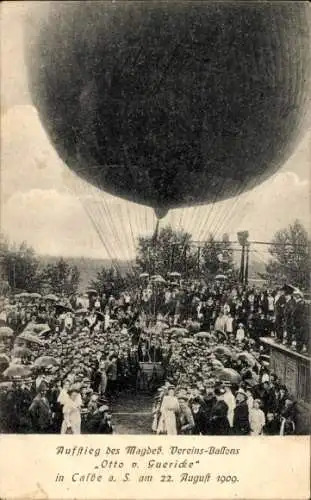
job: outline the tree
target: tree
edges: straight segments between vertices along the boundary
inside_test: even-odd
[[[225,233],[223,236],[221,241],[216,241],[213,235],[210,234],[207,241],[204,245],[202,249],[202,256],[203,262],[202,269],[205,274],[209,277],[214,277],[218,273],[224,273],[226,274],[233,271],[234,266],[233,257],[233,252],[229,238],[228,234]]]
[[[272,257],[266,267],[267,276],[271,281],[280,282],[285,281],[304,289],[309,289],[310,285],[310,241],[306,230],[299,220],[295,220],[295,222],[289,226],[276,232],[269,250]]]
[[[11,245],[8,241],[1,237],[1,244],[2,275],[6,278],[11,289],[18,290],[22,290],[30,292],[38,291],[40,289],[39,262],[33,249],[24,242],[19,245]]]
[[[96,278],[90,282],[90,287],[94,288],[100,295],[106,294],[106,296],[112,295],[117,296],[123,291],[127,288],[127,281],[126,277],[123,277],[120,272],[112,267],[108,268],[102,267],[100,271],[97,274]]]
[[[78,289],[80,274],[78,268],[74,265],[72,266],[61,257],[55,264],[48,264],[42,271],[41,276],[42,282],[43,280],[50,291],[58,295],[62,295],[63,293],[68,296],[76,293]]]
[[[139,237],[138,244],[136,261],[137,269],[141,272],[147,272],[152,275],[159,274],[166,278],[168,273],[173,271],[180,272],[184,277],[194,276],[198,269],[197,252],[191,247],[191,234],[183,231],[174,231],[170,225],[161,229],[159,233],[150,237]]]

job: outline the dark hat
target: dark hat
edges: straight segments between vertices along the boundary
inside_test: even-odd
[[[285,293],[286,294],[288,295],[292,295],[294,293],[295,289],[295,287],[293,287],[293,286],[289,284],[285,284],[282,289]]]

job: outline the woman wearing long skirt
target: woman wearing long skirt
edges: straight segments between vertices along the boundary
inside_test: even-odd
[[[68,391],[69,399],[64,405],[63,410],[63,421],[61,430],[61,434],[69,434],[67,433],[76,434],[81,434],[81,415],[80,411],[81,405],[81,400],[79,392],[76,388],[72,388]]]
[[[161,413],[158,425],[157,434],[177,435],[177,416],[180,412],[180,408],[178,400],[175,394],[174,388],[171,385],[168,389],[168,394],[164,396],[162,402],[160,411]]]

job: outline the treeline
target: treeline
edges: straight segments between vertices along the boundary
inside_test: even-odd
[[[225,274],[233,279],[237,278],[237,270],[235,265],[232,244],[227,234],[217,241],[211,233],[204,245],[199,248],[193,245],[191,234],[184,231],[175,231],[169,225],[150,237],[140,237],[137,241],[136,260],[128,264],[131,269],[128,273],[115,260],[111,268],[102,267],[95,277],[90,279],[89,286],[96,289],[99,293],[115,293],[138,284],[140,273],[158,274],[166,278],[169,272],[180,272],[183,278],[190,279],[202,277],[212,279],[218,274]],[[48,293],[71,295],[78,292],[80,281],[80,272],[79,267],[61,258],[52,263],[42,264],[42,260],[26,242],[15,246],[2,238],[0,248],[1,254],[1,278],[2,288],[6,286],[12,290],[37,291]],[[293,224],[277,232],[274,236],[268,249],[271,258],[267,261],[266,270],[260,277],[271,283],[280,283],[287,282],[306,290],[310,289],[310,240],[306,230],[297,219]]]
[[[6,240],[2,239],[0,246],[2,288],[9,287],[10,290],[49,293],[71,295],[77,292],[79,285],[80,272],[77,266],[69,264],[65,259],[61,258],[52,264],[43,265],[33,249],[25,241],[19,245],[11,244]]]

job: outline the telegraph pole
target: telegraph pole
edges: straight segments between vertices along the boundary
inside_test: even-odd
[[[240,283],[243,285],[245,284],[245,253],[246,247],[248,244],[248,240],[249,232],[247,231],[241,231],[237,233],[238,241],[242,248],[241,255],[240,269],[239,278]],[[248,256],[247,258],[247,268],[248,266]],[[247,275],[248,275],[248,271],[247,270]]]
[[[246,286],[248,285],[248,281],[249,265],[249,258],[250,248],[250,244],[251,243],[247,242],[246,247],[246,256],[245,269],[244,278],[244,282]]]

